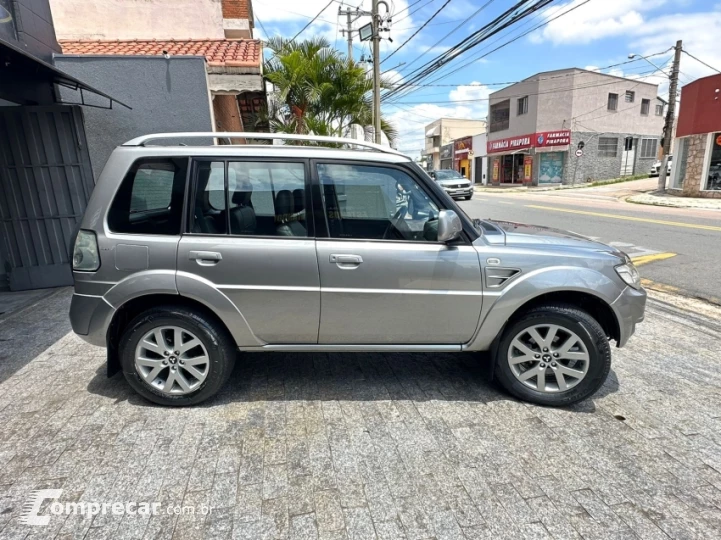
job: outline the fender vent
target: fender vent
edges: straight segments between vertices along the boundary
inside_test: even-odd
[[[520,273],[519,269],[496,267],[486,267],[485,269],[486,287],[490,289],[500,288],[513,278]]]

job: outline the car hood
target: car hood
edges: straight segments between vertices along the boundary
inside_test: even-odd
[[[482,220],[481,223],[487,240],[492,243],[516,246],[527,246],[531,247],[543,244],[555,247],[562,247],[582,249],[616,254],[622,258],[622,253],[617,249],[579,234],[563,230],[553,228],[506,221],[492,220]],[[494,233],[493,229],[498,229]]]

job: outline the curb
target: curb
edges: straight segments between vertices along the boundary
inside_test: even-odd
[[[673,208],[696,209],[721,211],[721,201],[719,201],[718,206],[714,206],[702,204],[694,204],[692,203],[702,202],[697,199],[690,199],[688,202],[671,200],[651,194],[644,194],[640,195],[633,195],[622,199],[626,202],[634,204]]]

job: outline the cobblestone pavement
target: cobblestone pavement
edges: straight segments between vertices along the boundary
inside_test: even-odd
[[[721,532],[721,336],[704,316],[686,317],[662,304],[652,303],[646,321],[627,348],[615,352],[614,366],[607,384],[593,400],[566,410],[541,408],[511,400],[490,383],[477,356],[458,354],[278,354],[244,355],[223,395],[208,405],[189,409],[169,409],[149,405],[131,392],[122,377],[105,378],[103,352],[68,334],[39,355],[20,362],[30,334],[18,323],[0,325],[5,368],[0,379],[0,538],[89,538],[350,538],[500,538],[614,539],[719,538]],[[159,501],[162,510],[177,505],[212,508],[210,515],[95,515],[54,515],[47,499],[41,514],[51,516],[48,526],[23,526],[19,517],[32,489],[63,489],[57,502]],[[42,334],[61,324],[55,314],[67,309],[67,295],[57,295],[38,317],[54,321]]]

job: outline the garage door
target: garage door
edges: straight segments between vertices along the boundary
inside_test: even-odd
[[[0,255],[4,268],[0,270],[0,275],[4,274],[11,290],[17,290],[72,285],[72,277],[69,258],[69,244],[82,216],[94,184],[80,106],[58,106],[42,107],[13,106],[0,108]]]

